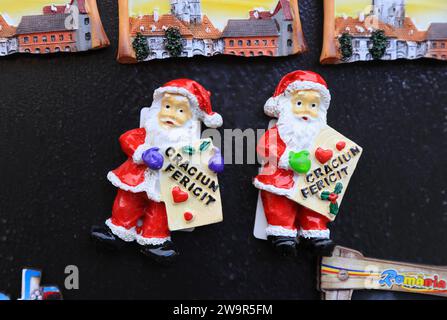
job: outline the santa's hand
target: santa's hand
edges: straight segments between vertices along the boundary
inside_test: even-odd
[[[162,154],[159,152],[159,148],[155,147],[147,150],[143,153],[142,157],[143,161],[150,169],[154,170],[158,170],[162,168],[164,162],[164,158]]]
[[[309,158],[310,153],[306,150],[303,150],[303,151],[296,153],[292,151],[289,154],[289,164],[292,169],[296,172],[298,173],[305,174],[310,170],[311,166],[311,161]]]
[[[221,156],[221,151],[217,148],[215,148],[215,152],[214,156],[210,159],[208,165],[209,169],[215,173],[222,173],[224,170],[224,160],[222,154]]]

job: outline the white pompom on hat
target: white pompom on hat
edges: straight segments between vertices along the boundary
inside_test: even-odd
[[[210,97],[212,94],[196,81],[188,79],[176,79],[165,84],[154,91],[154,100],[159,99],[165,93],[178,94],[187,97],[190,103],[192,111],[196,116],[200,120],[208,127],[215,128],[222,126],[223,120],[220,114],[213,112]]]
[[[304,71],[298,70],[285,75],[281,80],[277,87],[273,96],[269,98],[264,106],[264,111],[267,116],[278,118],[281,112],[280,99],[281,95],[286,95],[294,91],[301,90],[313,90],[317,91],[321,94],[322,106],[327,110],[330,104],[331,96],[325,81],[319,74],[309,71]]]

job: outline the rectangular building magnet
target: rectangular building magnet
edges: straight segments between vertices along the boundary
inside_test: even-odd
[[[119,0],[120,33],[118,61],[122,63],[131,63],[173,57],[212,56],[224,54],[248,57],[265,56],[285,56],[305,52],[305,45],[301,27],[298,4],[298,0],[259,0],[238,2],[226,0],[220,1],[208,0]]]
[[[0,2],[0,57],[17,53],[42,54],[65,52],[76,52],[105,47],[109,45],[109,41],[103,29],[98,10],[96,0],[28,0],[14,1]]]
[[[324,0],[324,37],[323,48],[320,60],[323,64],[343,63],[361,61],[430,58],[434,59],[447,60],[447,2],[442,0]]]

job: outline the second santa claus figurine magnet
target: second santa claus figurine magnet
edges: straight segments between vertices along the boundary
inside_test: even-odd
[[[327,125],[326,118],[331,98],[326,82],[320,75],[309,71],[295,71],[284,76],[277,87],[274,94],[265,105],[264,110],[267,115],[278,119],[259,141],[257,151],[264,163],[261,171],[254,180],[254,184],[260,191],[255,229],[255,237],[263,239],[268,239],[282,255],[295,255],[298,242],[312,248],[317,254],[329,255],[334,247],[327,224],[335,219],[339,212],[339,207],[352,175],[362,152],[362,148]]]
[[[212,111],[210,97],[211,93],[195,81],[187,79],[177,79],[167,83],[155,91],[152,106],[142,110],[141,127],[124,133],[119,140],[123,151],[128,158],[122,165],[108,174],[107,178],[118,190],[112,210],[112,216],[105,222],[106,226],[92,228],[92,238],[104,245],[118,247],[125,242],[137,242],[142,253],[158,262],[165,263],[172,262],[179,254],[171,239],[171,231],[192,228],[222,221],[222,210],[217,173],[223,172],[223,160],[220,150],[213,146],[211,139],[201,139],[201,121],[207,127],[216,128],[222,125],[222,116]]]

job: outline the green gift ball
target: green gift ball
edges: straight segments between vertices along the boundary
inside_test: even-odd
[[[292,151],[289,154],[289,164],[292,169],[298,173],[306,174],[310,169],[311,167],[311,161],[309,158],[310,154],[308,150],[303,150],[303,151],[296,153]]]

